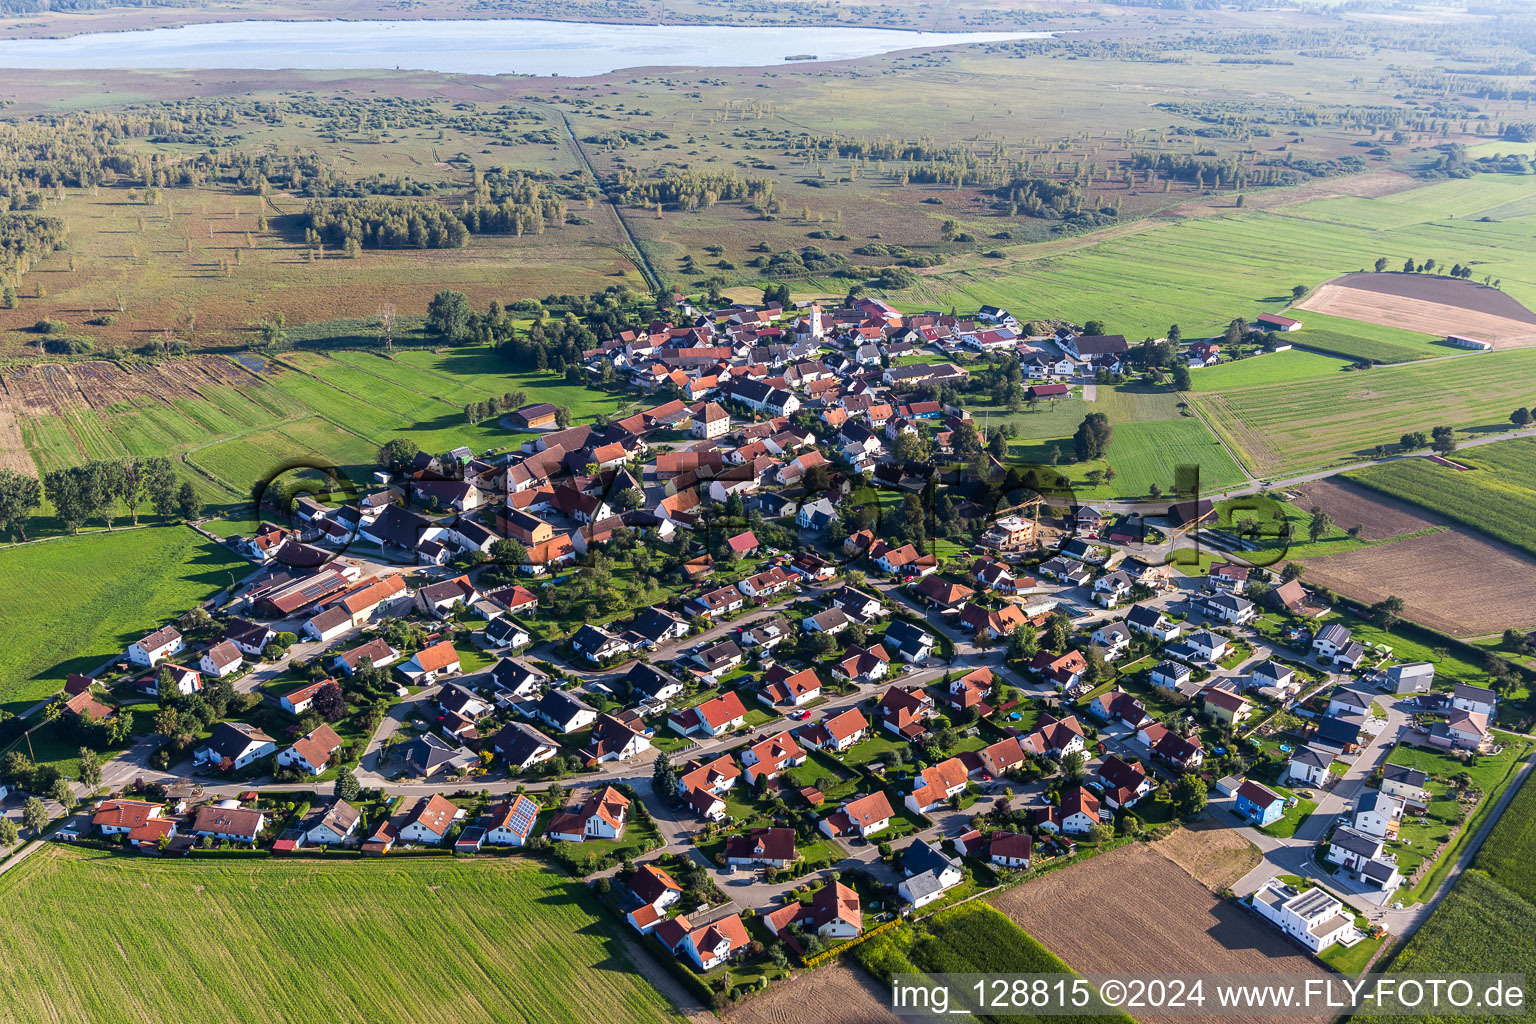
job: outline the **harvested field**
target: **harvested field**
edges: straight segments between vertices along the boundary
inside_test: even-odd
[[[0,469],[12,469],[31,475],[36,475],[36,467],[26,450],[15,410],[4,404],[0,404]]]
[[[1487,341],[1499,348],[1518,347],[1536,344],[1536,315],[1502,291],[1477,283],[1438,276],[1397,273],[1344,275],[1324,284],[1296,305],[1298,309],[1439,335],[1455,334]]]
[[[1156,843],[1152,848],[1190,874],[1194,879],[1215,893],[1230,887],[1260,863],[1261,855],[1257,847],[1233,830],[1222,825],[1204,828],[1180,828],[1167,838]]]
[[[1326,972],[1276,929],[1248,911],[1217,899],[1171,860],[1143,844],[1132,844],[1007,891],[995,901],[998,908],[1078,971],[1085,973],[1264,973],[1326,976]],[[1230,1022],[1263,1021],[1271,1018],[1233,1014],[1219,1019]],[[1322,1013],[1308,1019],[1326,1023],[1332,1017]]]
[[[1388,498],[1351,484],[1331,479],[1309,483],[1298,489],[1302,497],[1293,503],[1308,511],[1315,506],[1328,513],[1339,527],[1346,530],[1357,525],[1363,527],[1360,537],[1366,540],[1379,540],[1403,535],[1446,524],[1446,520],[1407,502]]]
[[[1536,626],[1536,608],[1528,602],[1509,600],[1512,594],[1529,594],[1536,586],[1536,560],[1503,545],[1457,530],[1449,530],[1306,561],[1308,584],[1325,586],[1362,602],[1373,603],[1394,594],[1405,601],[1404,617],[1455,636],[1481,636],[1509,628],[1528,629]]]
[[[887,1024],[910,1019],[895,1015],[888,1007],[888,993],[864,972],[850,963],[838,961],[802,974],[793,981],[774,985],[764,994],[725,1014],[726,1024],[800,1024],[805,1021],[823,1021],[829,1024]]]

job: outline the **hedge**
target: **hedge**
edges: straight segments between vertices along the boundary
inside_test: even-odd
[[[901,919],[895,918],[866,931],[832,948],[825,950],[810,957],[801,957],[801,963],[804,968],[811,969],[839,956],[869,939],[898,927],[903,923]]]

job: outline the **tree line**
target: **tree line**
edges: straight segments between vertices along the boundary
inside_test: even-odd
[[[104,459],[46,472],[41,479],[12,469],[0,469],[0,527],[15,541],[26,541],[27,522],[46,497],[59,521],[74,535],[91,519],[100,519],[110,531],[122,507],[127,509],[133,525],[138,525],[139,510],[146,504],[165,519],[179,517],[190,521],[200,517],[204,506],[190,481],[179,480],[168,457]]]

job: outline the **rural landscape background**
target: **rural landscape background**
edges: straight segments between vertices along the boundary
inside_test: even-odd
[[[1056,36],[763,68],[637,68],[596,76],[449,75],[420,70],[3,70],[0,85],[0,468],[31,480],[95,460],[168,459],[183,503],[72,520],[47,496],[13,516],[0,493],[0,718],[23,716],[142,634],[233,587],[252,567],[219,538],[249,535],[263,518],[250,489],[290,466],[334,466],[362,488],[391,440],[428,452],[514,450],[529,439],[493,403],[515,393],[594,424],[655,404],[612,375],[589,376],[577,357],[613,332],[693,306],[877,298],[906,313],[1001,307],[1045,336],[1064,324],[1147,343],[1212,338],[1230,349],[1216,366],[1090,382],[1067,398],[1024,402],[995,355],[970,354],[965,406],[984,433],[1000,427],[999,467],[1059,471],[1077,500],[1118,508],[1175,494],[1177,466],[1198,465],[1202,498],[1265,494],[1296,524],[1283,553],[1304,581],[1364,610],[1397,598],[1390,625],[1355,631],[1529,708],[1536,644],[1536,5],[1453,2],[1235,3],[781,0],[443,0],[385,5],[351,0],[199,0],[68,5],[0,0],[0,40],[76,35],[250,20],[545,19],[643,25],[784,25],[842,34],[868,29],[1053,32]],[[88,1019],[308,1020],[324,1005],[340,1020],[681,1020],[674,989],[587,885],[553,866],[517,860],[156,861],[54,847],[1,874],[0,949],[1,1018]],[[729,1022],[890,1020],[880,985],[895,970],[1103,970],[1196,935],[1171,969],[1250,970],[1253,958],[1220,945],[1231,886],[1253,866],[1249,846],[1180,828],[930,920],[916,939],[897,931],[730,1010]],[[1371,949],[1375,971],[1523,970],[1536,960],[1536,895],[1529,876],[1536,792],[1525,784],[1421,930]],[[1073,436],[1090,412],[1114,424],[1108,450],[1074,460]],[[462,294],[476,321],[447,334],[428,311],[441,292]],[[1303,320],[1277,352],[1246,334],[1261,313]],[[1298,974],[1326,969],[1277,938],[1266,955]],[[1135,883],[1111,915],[1092,894]],[[1157,919],[1175,896],[1194,910],[1171,924]],[[1482,785],[1490,807],[1514,770]],[[62,747],[39,761],[78,762]]]

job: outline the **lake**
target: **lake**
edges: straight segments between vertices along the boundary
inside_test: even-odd
[[[350,70],[393,68],[453,73],[580,77],[639,67],[752,67],[800,65],[785,57],[814,54],[818,62],[875,56],[893,51],[1050,36],[1044,32],[941,33],[847,28],[625,25],[504,19],[498,20],[344,21],[300,22],[256,21],[203,24],[128,32],[83,34],[66,38],[0,41],[0,69],[261,69]]]

